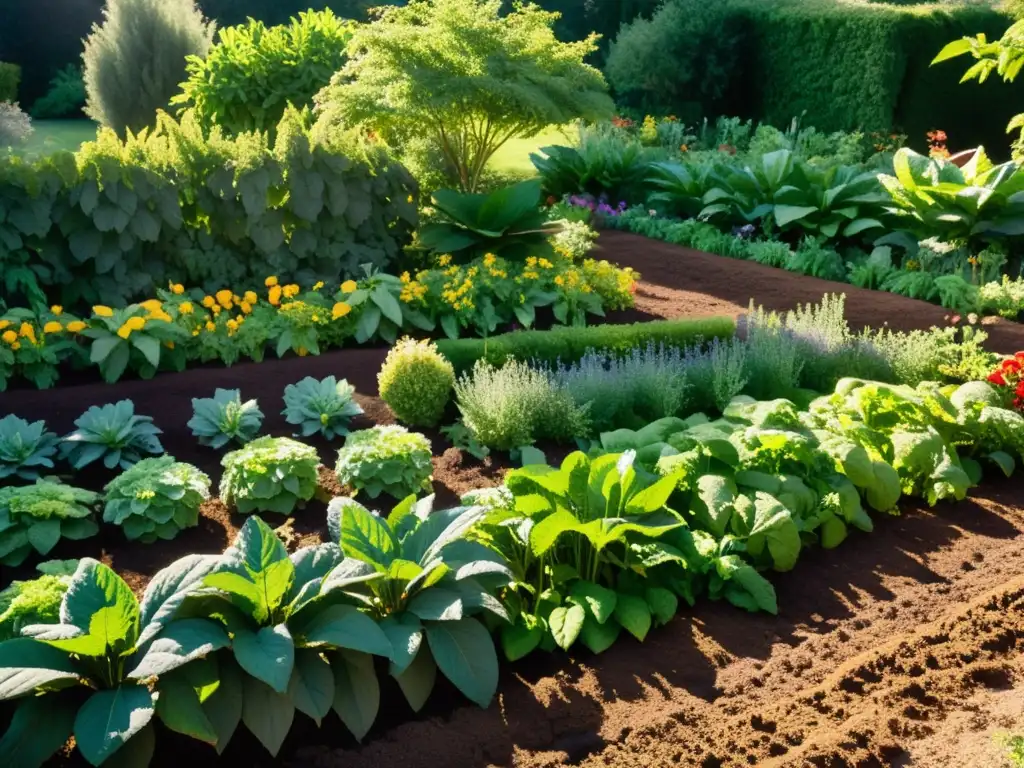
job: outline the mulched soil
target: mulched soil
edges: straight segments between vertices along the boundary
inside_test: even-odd
[[[727,605],[703,602],[640,644],[624,638],[602,656],[556,654],[503,666],[498,698],[487,711],[469,705],[443,680],[423,713],[414,716],[386,680],[381,717],[361,748],[332,717],[320,731],[300,717],[277,760],[271,760],[242,728],[220,763],[206,747],[161,732],[155,765],[289,765],[310,768],[517,766],[770,766],[1000,766],[990,735],[996,729],[1024,730],[1024,659],[1024,484],[1019,479],[987,481],[969,500],[928,510],[909,503],[899,518],[880,520],[873,535],[855,535],[834,552],[808,552],[793,574],[774,575],[781,616],[749,615]],[[115,385],[85,384],[45,392],[17,391],[0,396],[0,411],[40,419],[62,434],[88,406],[131,397],[138,412],[156,417],[166,451],[207,471],[216,484],[220,455],[197,445],[186,427],[193,397],[210,396],[216,387],[241,388],[243,397],[259,399],[269,434],[291,434],[279,413],[284,386],[309,375],[347,377],[366,413],[354,426],[394,422],[389,409],[377,397],[376,376],[387,350],[350,348],[323,355],[201,369]],[[911,330],[943,323],[947,312],[933,305],[700,253],[622,233],[603,233],[597,255],[640,270],[637,309],[614,317],[618,321],[745,312],[750,298],[776,311],[819,301],[824,292],[846,293],[850,324]],[[200,525],[171,541],[149,546],[126,543],[118,530],[105,528],[95,540],[62,544],[53,557],[101,556],[140,591],[153,573],[187,552],[220,552],[245,520],[213,501],[204,506]],[[466,457],[432,433],[437,501],[444,506],[468,489],[499,482],[506,463]],[[285,524],[296,547],[323,537],[323,500],[316,500]],[[991,348],[1006,352],[1024,349],[1024,326],[999,320],[989,326]],[[100,488],[112,475],[88,470],[71,479],[77,484]],[[30,571],[0,568],[0,586]],[[334,447],[314,441],[326,465],[333,464]],[[321,475],[324,495],[340,492],[327,471]]]

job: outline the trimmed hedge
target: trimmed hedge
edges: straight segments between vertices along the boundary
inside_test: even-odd
[[[574,327],[554,328],[542,331],[518,331],[483,339],[439,340],[436,344],[440,352],[451,362],[457,374],[470,370],[477,361],[482,359],[495,366],[500,366],[511,360],[530,361],[553,364],[560,362],[568,364],[577,362],[591,349],[621,354],[650,343],[676,347],[732,337],[737,329],[733,319],[725,317],[710,317],[652,321],[621,325],[605,324],[582,328]]]
[[[18,102],[18,88],[21,77],[21,69],[17,65],[3,62],[0,62],[0,102]]]

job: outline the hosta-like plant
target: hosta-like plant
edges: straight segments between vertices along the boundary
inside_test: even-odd
[[[0,482],[12,478],[20,478],[26,480],[34,480],[39,478],[39,468],[52,469],[54,465],[52,458],[56,455],[58,440],[56,435],[47,431],[43,420],[31,423],[12,414],[7,414],[0,422]]]
[[[151,543],[159,539],[169,540],[174,538],[181,529],[197,526],[200,506],[209,498],[210,478],[192,465],[176,461],[172,456],[144,459],[114,479],[105,488],[104,522],[121,526],[128,540],[139,540],[144,543]]]
[[[388,425],[355,432],[349,435],[345,445],[339,452],[335,471],[341,484],[374,498],[386,494],[398,499],[429,489],[432,472],[431,446],[427,438],[418,433],[412,433],[399,425]]]
[[[226,455],[222,461],[224,472],[221,479],[219,493],[221,500],[244,514],[261,511],[291,514],[298,504],[310,500],[317,490],[319,457],[315,449],[295,440],[267,436],[257,439],[240,449]]]
[[[201,444],[218,450],[233,441],[243,445],[254,439],[261,428],[264,416],[257,404],[256,399],[242,402],[239,390],[228,390],[217,388],[213,398],[196,398],[192,399],[193,415],[187,425],[198,439]]]
[[[319,432],[328,440],[349,434],[348,424],[352,418],[363,413],[363,409],[353,401],[354,387],[344,379],[338,381],[333,375],[321,380],[308,376],[296,384],[288,385],[284,392],[285,409],[283,413],[288,423],[299,427],[301,437],[308,437]]]
[[[127,469],[142,458],[144,454],[163,454],[163,448],[157,435],[163,432],[153,424],[153,418],[135,414],[133,401],[123,400],[117,403],[91,407],[75,421],[76,430],[63,437],[60,446],[61,455],[77,471],[101,458],[105,467]]]
[[[0,744],[0,764],[38,768],[73,736],[76,748],[90,765],[100,766],[110,759],[127,766],[147,766],[155,751],[155,735],[151,722],[158,711],[179,724],[191,715],[180,699],[161,688],[165,676],[228,644],[228,637],[218,624],[202,619],[172,620],[184,593],[212,568],[217,559],[191,556],[156,574],[139,603],[127,584],[107,567],[92,559],[81,560],[64,596],[57,623],[25,626],[20,637],[0,644],[0,699],[19,702]],[[207,690],[215,689],[217,680],[206,680]]]
[[[464,537],[487,513],[481,506],[432,512],[432,496],[417,502],[411,497],[399,504],[385,520],[350,498],[336,498],[329,504],[328,527],[332,539],[338,541],[348,563],[356,562],[373,576],[349,590],[365,601],[365,608],[378,620],[392,647],[390,671],[413,709],[419,712],[432,691],[438,668],[468,698],[484,708],[489,705],[497,688],[498,664],[494,644],[488,631],[475,615],[485,612],[507,623],[509,616],[494,594],[510,580],[507,564],[494,552]],[[364,726],[368,728],[376,712],[376,687],[363,710],[372,716]],[[333,574],[325,582],[326,587],[333,579]]]
[[[41,555],[47,555],[62,538],[78,540],[94,536],[99,530],[94,518],[94,507],[100,499],[99,495],[90,491],[65,485],[52,480],[40,479],[33,486],[0,488],[0,564],[11,566],[19,565],[34,551]]]

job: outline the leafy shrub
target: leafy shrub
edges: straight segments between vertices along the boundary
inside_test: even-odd
[[[29,117],[16,103],[0,102],[0,149],[20,144],[26,140],[34,130]]]
[[[0,422],[0,481],[13,477],[32,481],[39,477],[39,468],[52,469],[54,465],[52,458],[57,452],[58,439],[54,433],[47,432],[44,420],[30,423],[12,414],[7,414]]]
[[[117,403],[91,407],[75,421],[76,430],[63,437],[60,446],[61,458],[67,460],[74,469],[78,470],[102,458],[105,467],[126,469],[141,460],[143,454],[163,454],[163,448],[157,435],[163,432],[153,424],[153,417],[136,415],[132,400],[122,400]]]
[[[589,435],[591,427],[586,407],[575,403],[566,385],[556,382],[548,372],[533,369],[526,363],[512,361],[497,369],[486,362],[479,360],[471,372],[460,377],[455,386],[456,401],[464,423],[474,439],[484,446],[501,450],[513,450],[546,439],[566,443]]]
[[[539,153],[533,153],[529,157],[540,175],[545,195],[560,197],[586,193],[598,199],[604,197],[614,202],[635,199],[640,195],[642,184],[650,169],[653,155],[638,142],[616,132],[581,128],[579,145],[575,147],[557,146],[542,147]]]
[[[14,64],[4,62],[0,62],[0,102],[13,102],[17,101],[18,95],[18,88],[21,78],[21,68]]]
[[[213,398],[196,398],[192,399],[193,415],[187,425],[202,444],[218,450],[233,440],[241,444],[247,443],[253,440],[261,428],[264,416],[255,400],[241,401],[240,390],[228,390],[217,388]]]
[[[197,526],[200,506],[209,498],[210,479],[193,465],[176,461],[173,457],[165,455],[157,458],[144,459],[118,476],[105,487],[105,507],[103,517],[104,522],[121,526],[128,540],[139,540],[143,543],[151,543],[159,539],[171,540],[184,528]]]
[[[84,78],[87,95],[86,114],[104,126],[112,129],[120,136],[155,125],[157,111],[167,107],[185,76],[185,62],[188,55],[205,56],[212,42],[214,25],[205,21],[194,0],[107,0],[103,13],[103,22],[94,26],[85,41],[84,62]]]
[[[438,352],[436,345],[428,340],[419,341],[409,338],[404,338],[391,348],[378,376],[380,396],[401,422],[417,427],[434,427],[440,422],[449,401],[456,377],[451,363]]]
[[[285,409],[283,413],[288,423],[300,427],[301,437],[308,437],[319,432],[327,440],[349,434],[348,424],[352,418],[363,413],[363,409],[353,401],[354,387],[344,379],[337,381],[333,375],[320,381],[308,376],[296,384],[286,386],[284,393]]]
[[[34,119],[48,119],[69,117],[79,114],[86,102],[87,97],[85,88],[83,72],[79,66],[69,65],[57,72],[50,82],[50,86],[46,94],[34,102],[31,109],[31,114]]]
[[[287,25],[269,27],[251,17],[245,25],[219,29],[217,41],[206,55],[190,55],[187,60],[188,79],[183,83],[183,91],[170,103],[193,109],[205,128],[219,126],[229,133],[239,133],[257,130],[273,133],[289,104],[301,109],[312,104],[314,95],[329,83],[334,73],[341,69],[346,59],[345,50],[354,28],[354,23],[336,17],[329,7],[321,11],[303,11]]]
[[[786,268],[792,271],[828,280],[844,282],[846,277],[846,266],[841,257],[834,249],[821,244],[817,239],[810,237],[804,237],[798,247],[791,255],[786,264]]]
[[[344,446],[339,452],[336,467],[336,473],[341,484],[376,499],[383,492],[399,500],[429,488],[433,466],[430,442],[423,435],[410,432],[401,426],[389,425],[354,432],[349,435]]]
[[[291,514],[298,504],[312,499],[317,489],[319,457],[315,449],[291,439],[264,436],[249,443],[242,448],[227,454],[221,461],[224,471],[220,483],[219,496],[223,502],[244,514],[261,511]]]
[[[1001,281],[988,283],[980,287],[979,292],[980,308],[988,312],[993,312],[1010,319],[1016,319],[1024,309],[1024,278],[1018,277],[1015,281],[1004,275]]]
[[[0,563],[9,566],[18,566],[34,551],[41,555],[47,555],[62,538],[78,540],[94,536],[99,530],[93,514],[93,508],[100,499],[98,494],[50,480],[41,479],[31,486],[0,488]]]
[[[47,561],[38,565],[37,570],[43,575],[27,581],[14,580],[0,592],[0,642],[18,637],[24,627],[36,624],[53,623],[59,621],[59,611],[63,598],[77,565],[77,560],[64,561]]]

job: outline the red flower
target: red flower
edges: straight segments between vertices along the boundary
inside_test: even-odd
[[[1001,373],[1014,375],[1019,374],[1024,366],[1021,361],[1015,358],[1009,358],[1004,360],[1001,366]]]
[[[998,371],[993,373],[988,377],[988,381],[999,386],[1006,386],[1006,382],[1001,372]]]

